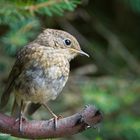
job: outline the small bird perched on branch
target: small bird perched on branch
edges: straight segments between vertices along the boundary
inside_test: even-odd
[[[56,127],[57,120],[57,116],[53,112],[48,106],[47,103],[50,100],[54,100],[59,94],[62,90],[66,83],[68,79],[70,68],[69,64],[70,60],[79,54],[82,54],[88,56],[88,54],[82,51],[78,42],[73,36],[68,33],[64,31],[52,29],[47,29],[42,33],[32,42],[28,45],[22,48],[17,55],[17,59],[9,76],[7,85],[2,96],[1,101],[0,108],[3,108],[7,103],[11,92],[14,92],[15,96],[15,99],[12,111],[12,113],[14,116],[19,118],[19,130],[22,131],[22,111],[23,113],[27,102],[37,103],[46,107],[51,114],[52,114],[54,118],[55,126]]]

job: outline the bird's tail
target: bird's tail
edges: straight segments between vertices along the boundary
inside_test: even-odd
[[[7,104],[10,97],[11,89],[11,87],[7,88],[6,88],[1,97],[0,105],[0,109],[3,109]]]

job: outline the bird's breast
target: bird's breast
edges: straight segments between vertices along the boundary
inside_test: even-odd
[[[18,80],[16,82],[16,90],[18,90],[18,96],[24,100],[28,100],[35,103],[44,103],[48,101],[48,100],[55,99],[59,94],[61,92],[67,81],[69,73],[69,63],[66,61],[59,58],[54,57],[56,58],[47,57],[46,60],[43,55],[39,60],[37,59],[33,59],[27,63],[30,63],[26,68],[19,76]]]

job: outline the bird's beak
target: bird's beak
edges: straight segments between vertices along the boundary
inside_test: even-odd
[[[89,57],[89,55],[83,51],[82,50],[78,52],[82,55],[86,55],[85,56]]]
[[[84,51],[71,48],[71,50],[82,55],[84,55],[88,57],[90,56],[86,53]]]

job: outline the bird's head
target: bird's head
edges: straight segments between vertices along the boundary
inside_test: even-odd
[[[63,56],[66,56],[68,60],[71,60],[72,59],[79,54],[88,56],[89,58],[89,55],[83,51],[82,51],[78,42],[75,37],[68,33],[64,31],[60,30],[50,29],[45,29],[43,33],[39,35],[37,40],[38,40],[40,45],[45,45],[45,46],[54,48],[57,51],[61,51],[59,52],[65,55]]]

